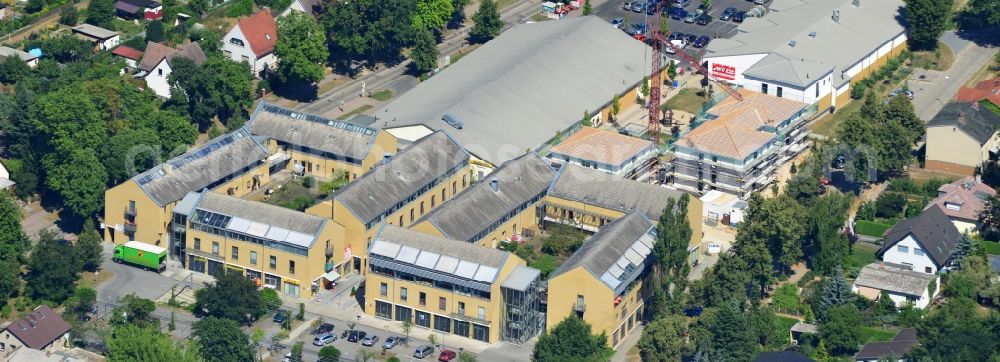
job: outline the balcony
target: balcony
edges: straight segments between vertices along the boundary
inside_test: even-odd
[[[580,313],[584,313],[586,310],[586,305],[583,303],[576,303],[573,308],[573,310]]]
[[[133,207],[127,207],[124,211],[124,218],[127,220],[134,220],[136,216],[136,209]]]
[[[127,222],[124,225],[123,229],[126,234],[135,234],[136,232],[136,224]]]

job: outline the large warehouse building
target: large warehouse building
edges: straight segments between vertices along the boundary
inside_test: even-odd
[[[906,36],[901,20],[902,0],[774,0],[767,15],[761,18],[748,18],[738,27],[736,35],[728,39],[715,39],[707,48],[704,58],[712,75],[754,91],[799,101],[810,105],[816,103],[820,112],[849,102],[849,86],[863,79],[905,48]]]

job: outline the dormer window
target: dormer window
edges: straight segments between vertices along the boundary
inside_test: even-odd
[[[271,40],[271,38],[270,34],[266,33],[265,34],[265,39],[267,40]]]
[[[947,202],[946,201],[945,206],[946,208],[950,210],[959,211],[961,210],[961,205],[959,204]]]
[[[235,38],[231,38],[229,41],[230,44],[235,45],[240,47],[244,47],[245,46],[244,42],[240,39]]]

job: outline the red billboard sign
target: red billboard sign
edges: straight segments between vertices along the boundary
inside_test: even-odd
[[[714,77],[721,79],[730,80],[734,80],[736,76],[736,72],[735,67],[730,66],[722,64],[714,63],[713,62],[711,72]]]

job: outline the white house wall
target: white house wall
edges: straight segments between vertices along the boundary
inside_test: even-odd
[[[733,56],[714,57],[704,59],[708,64],[708,71],[717,78],[726,80],[732,83],[746,87],[745,82],[746,80],[743,76],[743,72],[764,58],[768,54],[764,53],[762,54],[753,54]],[[735,68],[735,73],[731,80],[712,71],[716,64],[723,66]]]
[[[113,48],[119,45],[120,41],[120,36],[116,35],[112,37],[103,41],[104,42],[100,42],[100,49],[103,50],[108,50]]]
[[[168,77],[171,73],[171,69],[167,61],[165,59],[160,61],[160,63],[146,75],[145,79],[147,87],[149,88],[160,97],[170,98],[170,87],[168,83]]]
[[[257,58],[250,46],[250,44],[240,29],[239,25],[236,25],[227,33],[223,39],[223,48],[224,54],[234,61],[244,61],[251,65],[255,76],[259,71],[256,66]],[[232,38],[242,41],[242,47],[231,42]]]
[[[929,269],[931,274],[936,274],[938,271],[937,267],[925,251],[922,256],[915,254],[914,250],[918,248],[923,249],[910,235],[890,247],[883,255],[883,260],[890,263],[899,264],[912,265],[912,270],[924,273]],[[905,246],[908,250],[905,252],[898,251],[900,246]]]

